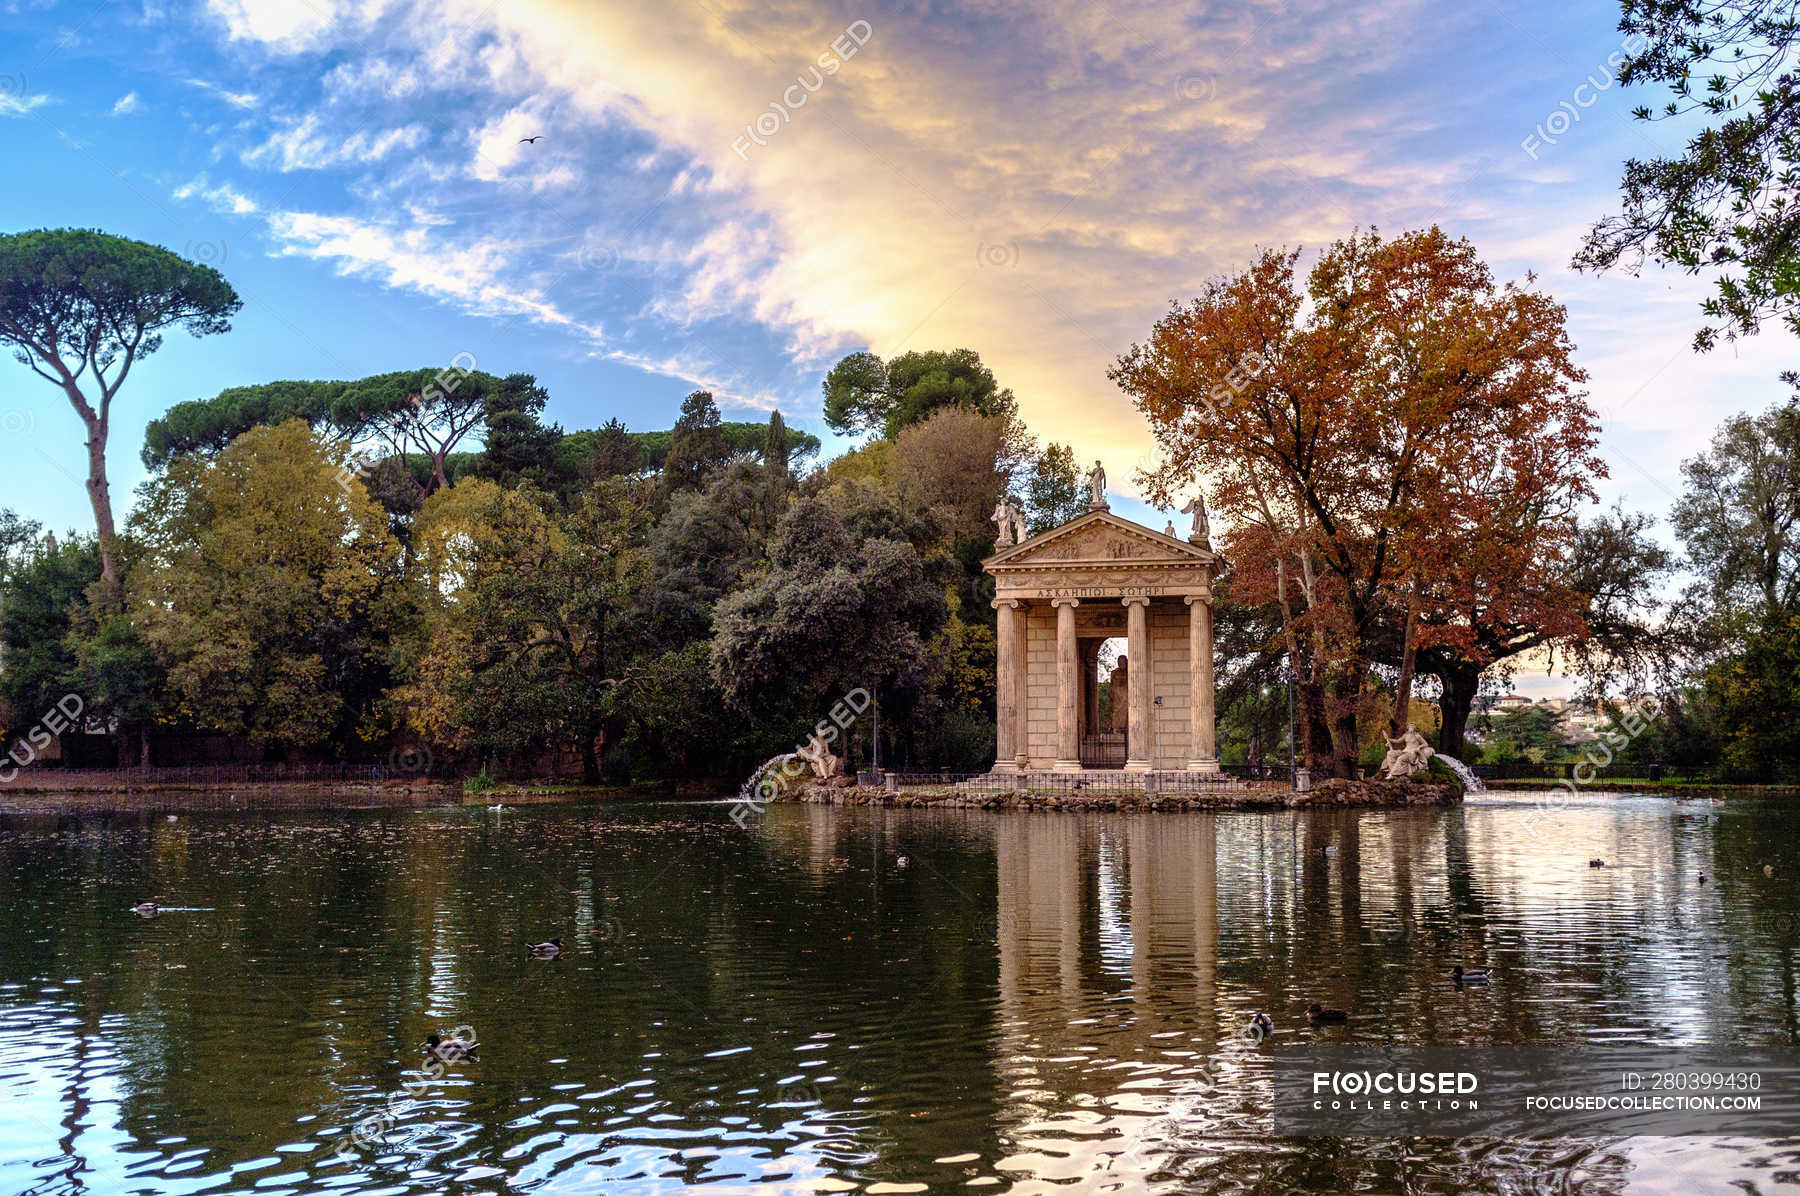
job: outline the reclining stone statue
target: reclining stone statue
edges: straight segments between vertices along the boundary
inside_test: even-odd
[[[1407,779],[1416,773],[1428,770],[1430,759],[1435,753],[1415,724],[1409,724],[1405,733],[1399,737],[1384,737],[1389,749],[1381,769],[1381,776],[1385,779]]]

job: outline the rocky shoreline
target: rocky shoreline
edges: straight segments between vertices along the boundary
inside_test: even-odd
[[[1182,811],[1366,807],[1424,807],[1452,805],[1462,800],[1459,788],[1445,781],[1327,780],[1302,793],[1279,787],[1221,787],[1199,792],[1148,793],[1138,790],[1068,793],[943,786],[894,790],[843,783],[812,783],[791,792],[784,800],[816,805],[999,810],[1122,811]]]

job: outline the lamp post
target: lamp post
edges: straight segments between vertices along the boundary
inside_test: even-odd
[[[1163,702],[1162,696],[1153,696],[1153,706],[1154,726],[1151,760],[1152,770],[1160,770],[1160,715]]]

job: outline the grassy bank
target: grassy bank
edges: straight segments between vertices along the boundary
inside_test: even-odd
[[[1712,783],[1666,779],[1654,782],[1647,779],[1610,778],[1575,784],[1577,792],[1612,793],[1647,793],[1671,796],[1724,797],[1800,797],[1800,785],[1776,785]],[[1483,783],[1488,791],[1519,790],[1540,791],[1552,789],[1565,790],[1570,782],[1547,778],[1529,779],[1487,780]]]
[[[717,783],[704,783],[692,790],[667,783],[595,786],[546,782],[492,785],[479,791],[466,790],[461,781],[397,778],[379,781],[217,781],[159,780],[131,770],[61,774],[53,770],[21,773],[12,783],[0,785],[0,813],[265,811],[412,808],[666,800],[675,797],[712,797],[718,793]]]

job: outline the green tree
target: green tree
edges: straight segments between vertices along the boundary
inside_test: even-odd
[[[766,479],[766,490],[763,508],[763,529],[771,529],[778,517],[792,487],[789,459],[792,446],[780,410],[771,413],[762,451],[762,464]]]
[[[1525,760],[1543,764],[1561,756],[1564,737],[1557,714],[1548,708],[1532,705],[1483,716],[1485,727],[1481,760],[1485,763],[1509,763]]]
[[[700,489],[709,473],[730,458],[731,452],[721,431],[720,413],[710,392],[698,390],[691,393],[684,402],[672,433],[669,455],[663,465],[665,491]]]
[[[1683,602],[1683,621],[1701,651],[1732,649],[1782,611],[1800,608],[1800,403],[1793,400],[1763,413],[1733,415],[1719,426],[1708,450],[1683,463],[1684,489],[1673,510],[1672,525],[1687,548],[1686,567],[1696,577]]]
[[[791,503],[770,545],[768,572],[727,596],[718,606],[710,660],[721,688],[735,710],[756,712],[791,736],[822,718],[832,704],[860,685],[869,688],[898,719],[931,688],[939,669],[927,646],[948,615],[943,590],[931,580],[911,542],[882,533],[903,519],[896,512],[882,521],[873,511],[846,518],[827,498],[806,497]]]
[[[180,403],[148,426],[142,458],[148,468],[159,469],[188,453],[216,454],[243,432],[299,418],[316,432],[341,438],[369,455],[399,458],[423,497],[453,482],[458,448],[488,423],[490,398],[498,397],[503,405],[535,402],[535,380],[520,374],[504,381],[464,363],[464,353],[447,365],[386,373],[349,381],[282,381],[228,388],[213,398]]]
[[[86,713],[114,726],[120,766],[125,766],[134,756],[139,767],[150,766],[150,730],[168,706],[166,673],[129,611],[109,607],[77,610],[68,639],[74,658],[76,683],[86,702]]]
[[[76,656],[70,635],[76,613],[84,603],[86,590],[102,576],[97,541],[84,538],[71,540],[53,549],[41,548],[21,558],[7,576],[0,599],[5,615],[0,627],[0,696],[11,709],[10,716],[0,719],[16,728],[36,719],[68,693],[81,691]]]
[[[579,754],[586,783],[601,781],[600,757],[621,742],[625,728],[624,689],[630,686],[639,649],[630,616],[651,575],[643,538],[650,516],[633,485],[617,478],[600,482],[565,514],[546,495],[526,489],[489,492],[459,525],[455,563],[440,574],[439,593],[446,605],[418,671],[419,681],[403,693],[414,726],[436,743],[472,747],[484,757],[521,757],[569,747]]]
[[[889,439],[943,407],[960,407],[978,414],[1017,420],[1017,405],[1011,391],[999,388],[993,374],[973,349],[958,349],[950,351],[913,351],[885,362],[874,353],[860,352],[845,357],[830,370],[823,383],[825,423],[844,436],[875,431]]]
[[[10,509],[0,509],[0,590],[3,590],[7,578],[15,563],[23,558],[29,549],[38,542],[42,526],[35,521],[22,518]]]
[[[1088,495],[1071,446],[1050,443],[1033,461],[1024,485],[1024,498],[1028,519],[1028,533],[1034,536],[1074,519],[1087,509]]]
[[[656,643],[668,645],[706,639],[710,635],[714,607],[761,560],[766,538],[762,523],[767,481],[758,465],[740,461],[715,473],[702,491],[681,491],[672,496],[662,517],[647,534],[655,581],[643,598],[642,617],[646,631]]]
[[[114,399],[137,361],[157,351],[168,328],[180,326],[196,337],[226,332],[242,301],[218,272],[159,247],[90,230],[59,229],[0,235],[0,342],[11,346],[20,362],[62,390],[86,429],[89,496],[95,516],[103,578],[112,586],[118,580],[115,525],[105,459]]]
[[[581,477],[589,483],[605,478],[634,476],[645,467],[643,450],[621,421],[611,417],[605,424],[589,433],[578,433],[565,439],[565,444],[575,442],[583,445],[578,470]]]
[[[1791,0],[1621,0],[1620,31],[1627,35],[1617,78],[1622,86],[1667,87],[1668,100],[1635,108],[1637,120],[1671,122],[1691,131],[1680,155],[1627,161],[1622,180],[1622,211],[1595,224],[1574,263],[1578,269],[1639,269],[1646,258],[1694,273],[1717,271],[1716,293],[1702,305],[1706,322],[1694,337],[1697,350],[1711,349],[1721,334],[1730,339],[1755,332],[1768,317],[1800,331],[1800,211],[1792,197],[1794,165],[1800,158],[1800,26]]]
[[[189,400],[176,404],[147,425],[141,459],[147,470],[163,470],[175,457],[190,453],[214,456],[241,433],[256,427],[277,425],[298,418],[317,431],[346,431],[333,425],[334,402],[346,389],[342,381],[312,380],[286,380],[226,388],[213,398]]]
[[[243,433],[212,460],[181,458],[149,485],[133,526],[146,551],[131,580],[137,623],[165,668],[178,711],[194,723],[264,743],[309,749],[333,738],[344,744],[368,729],[385,682],[384,655],[395,612],[391,592],[397,588],[397,549],[381,511],[347,467],[345,446],[319,438],[299,419]]]
[[[1705,702],[1713,709],[1722,762],[1730,773],[1762,780],[1800,777],[1800,612],[1789,609],[1770,612],[1746,637],[1742,649],[1712,662],[1701,673],[1701,689]]]
[[[564,434],[559,426],[542,424],[540,417],[548,401],[548,393],[531,374],[517,373],[508,376],[486,394],[485,420],[486,432],[484,450],[474,472],[512,486],[527,478],[540,488],[553,488],[556,481],[556,456]]]

